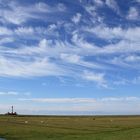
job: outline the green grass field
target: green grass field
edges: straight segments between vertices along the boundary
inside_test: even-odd
[[[65,116],[19,116],[15,117],[11,116],[0,116],[0,137],[2,138],[6,138],[6,140],[140,140],[140,116],[101,116],[103,117],[96,116],[98,117],[78,116],[72,117],[68,116],[64,117]]]

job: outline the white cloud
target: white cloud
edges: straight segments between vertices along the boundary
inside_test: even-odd
[[[88,71],[83,71],[85,72],[81,75],[83,79],[90,81],[92,81],[96,83],[100,86],[107,88],[107,86],[106,81],[104,77],[105,77],[105,74],[103,73],[95,73]]]
[[[93,17],[96,17],[97,16],[96,7],[97,6],[89,5],[85,7],[86,11]]]
[[[41,12],[49,12],[50,11],[50,7],[45,3],[41,2],[37,3],[36,2],[35,7]]]
[[[19,28],[15,29],[15,33],[19,35],[32,35],[34,33],[34,29],[31,27],[17,27]]]
[[[82,15],[82,19],[85,24],[77,28],[73,26],[81,21],[81,14],[77,12],[71,20],[75,23],[64,21],[60,21],[54,22],[54,21],[49,25],[45,23],[46,27],[42,26],[41,27],[33,26],[27,24],[19,25],[31,19],[39,19],[41,23],[50,13],[53,14],[57,12],[64,12],[66,9],[65,5],[60,3],[57,4],[53,7],[45,3],[34,3],[30,5],[26,4],[26,6],[15,2],[10,2],[6,4],[9,8],[3,10],[3,15],[1,15],[6,24],[12,23],[15,24],[20,24],[12,28],[4,27],[0,27],[0,37],[1,35],[0,44],[0,65],[1,63],[0,72],[0,76],[16,76],[20,77],[49,76],[60,76],[60,75],[79,78],[79,77],[89,81],[93,81],[99,85],[106,86],[107,80],[105,80],[106,73],[107,67],[112,68],[107,64],[113,64],[113,59],[115,65],[117,65],[117,61],[123,59],[114,59],[110,58],[111,55],[116,54],[121,55],[122,53],[125,54],[140,52],[139,42],[140,34],[140,27],[129,27],[124,29],[120,26],[114,27],[109,27],[102,23],[99,25],[95,25],[92,21],[95,17],[99,17],[97,8],[97,5],[103,5],[104,1],[100,1],[94,0],[95,5],[85,5],[87,11],[90,15],[89,16],[90,22],[84,18],[85,15]],[[67,36],[62,35],[60,28],[64,25],[70,25],[66,27],[69,31],[70,35],[72,35],[71,41],[67,40]],[[106,0],[106,5],[118,12],[119,8],[116,1]],[[122,65],[125,64],[130,64],[135,61],[135,62],[139,62],[139,58],[130,56],[123,61]],[[105,46],[104,42],[102,47],[97,45],[98,41],[91,40],[91,34],[93,38],[104,39],[107,43]],[[104,60],[104,56],[108,56],[108,63]],[[101,71],[97,73],[95,72],[97,69]],[[62,40],[61,41],[61,37],[66,39]],[[14,68],[11,71],[10,67]],[[90,60],[87,58],[91,58]]]
[[[76,13],[76,15],[72,17],[72,21],[76,24],[80,22],[82,15],[80,13]]]
[[[105,2],[107,6],[116,12],[118,13],[116,14],[120,14],[120,10],[118,5],[116,1],[117,0],[106,0]]]
[[[97,49],[97,45],[96,47],[92,42],[92,44],[87,42],[87,41],[84,40],[82,36],[78,33],[77,32],[73,32],[73,34],[72,39],[71,39],[73,43],[75,43],[76,46],[81,48],[82,49],[83,48],[87,50],[90,49]]]
[[[121,102],[125,101],[124,102],[130,101],[134,102],[132,101],[140,101],[140,98],[139,97],[129,96],[127,97],[112,97],[96,98],[20,98],[17,100],[24,101],[28,101],[37,102],[56,103],[63,103],[67,104],[72,103],[94,103],[96,104],[98,102],[104,102],[102,103],[107,102]]]
[[[62,3],[60,3],[57,5],[58,11],[62,11],[62,12],[66,10],[67,9],[65,5]]]
[[[36,7],[38,11],[39,10],[41,12],[49,13],[52,12],[61,11],[62,12],[66,10],[66,6],[64,4],[60,3],[59,3],[53,7],[54,6],[50,6],[43,2],[40,2],[35,4],[35,9]]]
[[[2,38],[0,40],[0,45],[5,43],[9,43],[14,42],[14,38],[6,37]]]
[[[88,68],[97,69],[107,69],[107,65],[103,65],[99,62],[97,63],[92,60],[92,62],[87,61],[83,58],[86,56],[92,56],[104,54],[106,55],[116,53],[125,53],[136,52],[140,51],[138,43],[135,42],[137,41],[133,41],[131,45],[129,41],[125,40],[115,44],[107,45],[101,48],[84,40],[78,33],[73,33],[73,36],[72,41],[73,41],[75,45],[73,46],[66,41],[64,42],[57,40],[54,42],[51,40],[42,39],[37,46],[24,46],[16,49],[0,47],[0,51],[1,55],[0,60],[1,65],[0,70],[0,75],[3,76],[17,76],[21,77],[40,76],[46,76],[50,75],[54,76],[59,75],[63,75],[73,77],[78,77],[83,74],[82,72]],[[139,34],[136,32],[140,30],[136,30],[136,31],[133,35],[135,40],[139,40],[138,39]],[[98,85],[106,85],[102,82],[98,83],[100,82],[96,81]],[[84,68],[78,68],[75,66],[81,66]],[[56,60],[58,61],[51,61],[52,58]],[[5,54],[9,56],[11,56],[9,58],[5,56]],[[101,75],[98,77],[103,78],[103,74],[101,77]],[[8,68],[12,67],[13,69],[11,70]],[[86,80],[90,79],[86,77],[85,80]],[[16,58],[12,57],[16,55]],[[39,57],[34,57],[37,55]],[[77,74],[77,70],[78,72],[79,70],[78,75]]]
[[[14,96],[19,94],[19,93],[14,91],[11,91],[7,92],[0,92],[0,95],[6,95],[4,96],[13,95]]]
[[[110,27],[100,25],[92,28],[86,28],[82,30],[84,30],[95,34],[99,37],[105,39],[126,39],[132,41],[139,41],[140,36],[139,32],[140,34],[140,28],[138,27],[124,29],[120,27],[108,28]]]
[[[12,30],[8,29],[9,28],[3,27],[1,25],[0,30],[0,35],[12,35],[13,34]]]
[[[62,60],[63,61],[68,63],[75,64],[75,65],[89,68],[97,69],[101,69],[105,68],[101,65],[94,62],[90,62],[86,61],[80,56],[76,54],[61,53],[60,56],[60,57]]]
[[[47,27],[39,27],[23,26],[19,27],[11,31],[13,32],[12,36],[16,36],[17,38],[17,35],[20,39],[21,37],[23,38],[24,36],[24,39],[33,39],[38,40],[42,38],[44,35],[44,37],[48,36],[52,36],[56,38],[57,36],[58,38],[59,34],[57,30],[57,26],[55,24],[51,24]]]
[[[123,35],[123,31],[122,28],[119,27],[111,28],[103,26],[99,26],[101,25],[95,27],[93,28],[88,28],[83,30],[87,30],[87,31],[95,34],[101,38],[107,39],[118,38],[122,38],[124,34]]]
[[[50,26],[49,24],[48,30],[51,31],[57,29],[57,28],[56,24],[51,24]]]
[[[52,76],[59,75],[63,75],[65,74],[64,70],[57,66],[57,65],[50,62],[46,58],[39,60],[41,59],[37,59],[33,61],[28,62],[20,60],[8,59],[4,57],[0,57],[0,66],[1,64],[0,71],[0,76],[11,76],[26,77],[43,76],[47,76],[54,75]],[[13,67],[12,68],[12,69],[9,68]]]
[[[97,74],[85,71],[84,76],[83,74],[83,78],[88,79],[86,80],[96,81],[100,81],[98,82],[102,81],[101,82],[105,80],[103,80],[104,74]]]
[[[40,102],[55,103],[90,103],[95,102],[95,99],[89,98],[28,98],[30,99],[23,98],[18,99],[21,101],[27,101]]]
[[[46,39],[42,39],[39,43],[39,47],[41,48],[45,48],[49,45],[48,44]]]
[[[121,85],[126,85],[130,84],[130,81],[126,79],[120,78],[122,79],[120,79],[117,81],[113,81],[113,84],[118,86]],[[131,82],[131,84],[132,84],[132,83]]]
[[[6,5],[9,6],[9,9],[4,9],[0,10],[1,16],[5,22],[9,22],[15,24],[20,24],[26,21],[27,19],[32,17],[34,15],[30,15],[32,14],[30,13],[28,7],[23,7],[18,4],[14,2],[10,2]]]
[[[94,0],[94,1],[97,5],[98,6],[103,6],[104,4],[103,0]]]
[[[20,26],[16,28],[14,28],[12,29],[0,26],[0,32],[1,40],[7,40],[5,39],[6,37],[8,42],[9,42],[8,39],[12,39],[16,40],[20,38],[20,39],[24,40],[22,39],[34,39],[39,40],[39,39],[43,37],[41,36],[51,36],[58,37],[57,26],[55,24],[51,24],[47,27],[43,27],[37,26],[39,27],[24,26]]]
[[[140,56],[134,55],[130,55],[126,57],[125,60],[127,62],[140,62]]]
[[[132,43],[128,41],[122,41],[118,42],[118,43],[105,46],[101,51],[100,49],[100,53],[106,53],[107,55],[107,53],[111,54],[115,53],[118,54],[123,53],[138,52],[140,51],[139,44],[135,42],[132,42]]]
[[[139,20],[139,13],[137,8],[133,7],[132,6],[129,10],[127,17],[127,19],[132,20]]]
[[[96,28],[86,29],[84,30],[95,34],[101,38],[102,38],[108,41],[108,39],[121,39],[115,43],[110,43],[106,45],[102,46],[104,47],[99,47],[92,43],[90,43],[83,39],[83,37],[78,37],[81,35],[77,33],[74,33],[73,36],[72,40],[75,44],[77,46],[82,48],[79,49],[84,52],[82,55],[86,54],[94,56],[93,55],[107,54],[111,54],[115,53],[118,54],[123,53],[138,52],[140,51],[139,44],[140,44],[139,40],[140,36],[139,31],[140,33],[140,29],[139,27],[133,28],[129,28],[125,30],[124,28],[124,30],[120,28],[113,28],[103,27],[103,28],[99,26],[99,29],[98,26],[96,30]]]
[[[41,2],[30,5],[21,5],[17,2],[13,1],[7,3],[7,7],[9,7],[9,10],[8,8],[6,9],[0,9],[0,11],[1,21],[5,23],[9,22],[10,23],[19,25],[26,22],[27,21],[33,19],[37,19],[44,20],[44,17],[46,15],[40,16],[41,13],[46,13],[46,14],[60,12],[64,12],[66,8],[67,7],[63,4],[59,3],[57,5],[53,6],[48,5],[45,3]]]
[[[104,2],[101,0],[93,0],[94,4],[92,3],[91,5],[89,1],[89,4],[84,4],[83,7],[88,14],[90,15],[89,18],[86,18],[83,14],[83,18],[82,18],[84,22],[89,23],[89,25],[93,25],[91,26],[96,25],[100,23],[104,23],[103,22],[104,17],[102,16],[101,15],[98,11],[98,8],[104,6]]]
[[[62,60],[63,59],[65,61],[72,63],[79,63],[81,59],[81,57],[75,54],[63,54],[63,52],[60,56]]]
[[[134,77],[136,78],[131,79],[127,80],[129,79],[119,78],[121,79],[117,81],[113,81],[113,84],[116,85],[133,85],[131,84],[135,85],[139,85],[140,83],[140,76],[138,75],[136,76]]]

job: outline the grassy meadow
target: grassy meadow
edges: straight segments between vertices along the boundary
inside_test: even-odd
[[[7,140],[140,140],[140,116],[95,116],[97,117],[89,116],[15,116],[17,117],[11,116],[0,116],[0,138],[4,138]]]

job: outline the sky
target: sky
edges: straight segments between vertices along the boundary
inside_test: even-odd
[[[34,114],[73,115],[80,115],[135,114],[140,114],[140,0],[50,0],[0,0],[0,113],[5,113],[9,111],[12,105],[19,114]]]

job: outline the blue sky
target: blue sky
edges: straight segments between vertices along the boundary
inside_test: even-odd
[[[0,0],[0,114],[9,111],[11,105],[14,105],[17,112],[21,114],[140,114],[140,29],[140,0],[56,0]]]

